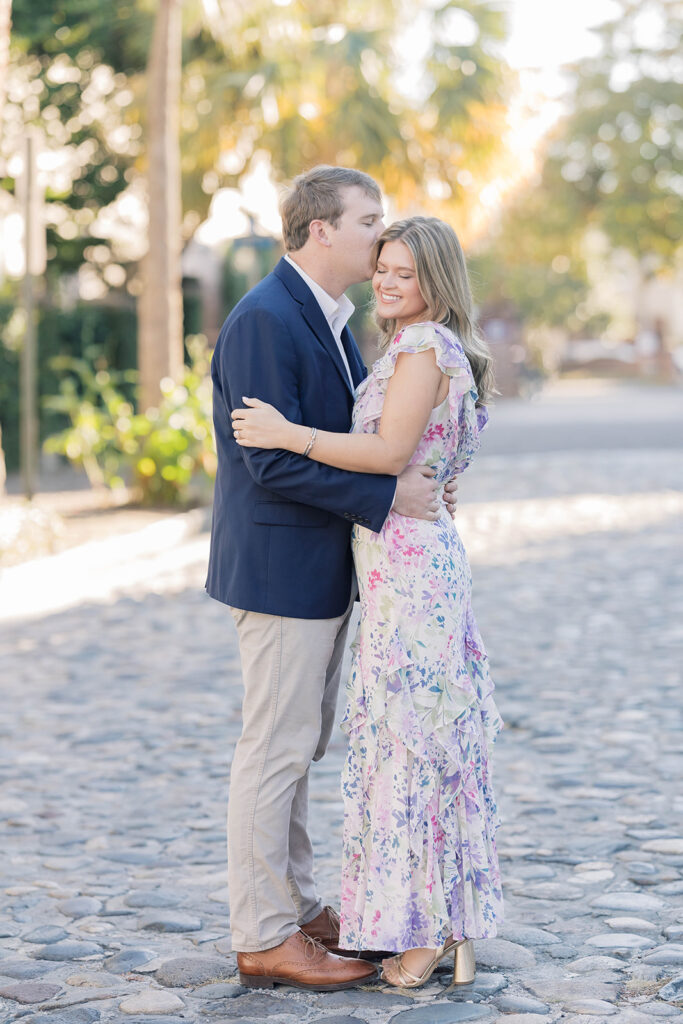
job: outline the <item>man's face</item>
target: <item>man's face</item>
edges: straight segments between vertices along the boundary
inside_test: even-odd
[[[344,287],[370,279],[374,271],[373,253],[374,245],[384,229],[382,205],[356,185],[341,190],[344,211],[336,227],[327,224],[328,233],[335,261],[335,269],[345,281]]]

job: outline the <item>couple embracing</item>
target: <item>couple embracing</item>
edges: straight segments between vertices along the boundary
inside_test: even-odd
[[[243,725],[232,763],[228,818],[228,880],[232,937],[242,984],[263,987],[279,983],[324,992],[373,981],[380,958],[385,982],[410,988],[425,982],[443,956],[453,955],[455,983],[474,979],[473,939],[493,936],[503,910],[495,841],[497,818],[487,751],[500,728],[486,656],[472,612],[470,567],[453,521],[455,480],[477,451],[492,385],[490,357],[475,328],[464,256],[454,231],[439,219],[415,217],[384,228],[380,190],[371,177],[352,169],[321,166],[296,178],[281,207],[286,254],[269,275],[239,302],[222,328],[212,362],[218,464],[207,588],[211,596],[229,605],[237,629],[244,685]],[[349,740],[342,781],[344,817],[340,913],[322,904],[315,887],[307,817],[309,765],[323,756],[331,734],[348,623],[358,591],[361,617],[342,726]],[[353,307],[344,290],[371,277],[384,350],[368,376],[347,323]]]

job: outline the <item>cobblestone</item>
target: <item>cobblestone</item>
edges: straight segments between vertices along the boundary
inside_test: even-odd
[[[659,995],[664,999],[683,1002],[683,975],[675,977],[665,986],[660,990]]]
[[[503,823],[499,841],[508,915],[499,938],[477,944],[479,967],[475,985],[453,988],[444,969],[419,993],[399,992],[380,985],[357,991],[315,995],[284,987],[268,993],[241,989],[231,948],[225,890],[225,811],[231,752],[240,727],[240,675],[234,632],[226,610],[202,594],[207,536],[188,538],[148,559],[137,549],[132,567],[102,568],[94,587],[79,576],[80,595],[51,593],[51,614],[12,616],[9,597],[1,614],[0,653],[5,713],[0,723],[3,851],[0,867],[0,1020],[36,1024],[164,1024],[240,1020],[245,1024],[342,1024],[434,1024],[469,1020],[590,1024],[680,1020],[683,905],[682,689],[683,589],[676,545],[680,545],[683,466],[678,452],[596,452],[482,457],[461,482],[458,523],[473,564],[475,610],[491,653],[505,729],[496,746],[494,768]],[[326,758],[311,771],[311,815],[320,889],[328,902],[337,903],[342,814],[338,783],[344,740],[336,733]],[[0,587],[17,579],[8,568]]]
[[[57,994],[60,990],[60,986],[48,983],[27,981],[29,982],[18,982],[0,988],[0,997],[22,1003],[38,1003],[43,1002]]]

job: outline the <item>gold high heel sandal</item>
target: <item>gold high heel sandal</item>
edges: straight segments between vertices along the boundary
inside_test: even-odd
[[[440,961],[450,953],[454,953],[453,985],[462,985],[471,983],[475,976],[475,962],[473,944],[469,938],[456,941],[450,940],[436,950],[431,960],[420,977],[415,976],[404,967],[402,961],[402,953],[385,962],[395,965],[401,987],[410,988],[421,986],[429,979]],[[387,976],[383,969],[382,980],[394,985]]]

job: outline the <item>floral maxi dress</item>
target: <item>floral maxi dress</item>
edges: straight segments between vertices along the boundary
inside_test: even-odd
[[[412,519],[390,512],[380,533],[354,526],[353,547],[361,600],[361,620],[354,647],[343,725],[350,746],[343,773],[344,819],[340,944],[343,948],[402,950],[415,947],[438,947],[452,934],[455,939],[492,937],[502,916],[502,897],[495,843],[498,822],[487,753],[502,724],[493,700],[487,659],[471,609],[471,577],[467,558],[453,520],[445,509],[437,522]],[[479,446],[479,432],[486,420],[486,410],[475,408],[477,393],[469,363],[459,340],[441,324],[412,324],[397,335],[357,390],[352,431],[377,433],[387,386],[399,353],[434,349],[439,367],[450,377],[448,397],[433,412],[410,463],[432,465],[441,485],[466,468]]]

